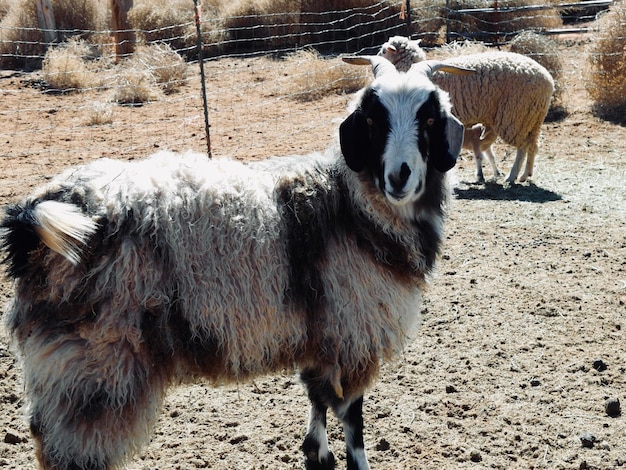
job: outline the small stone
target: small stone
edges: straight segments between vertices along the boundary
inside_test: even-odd
[[[16,433],[11,431],[7,431],[4,437],[4,443],[14,445],[27,441],[23,437]]]
[[[598,359],[594,360],[592,365],[594,369],[598,371],[599,372],[605,371],[608,367],[608,365],[601,359]]]
[[[239,435],[230,439],[229,443],[232,445],[237,445],[249,439],[249,437],[245,435]]]
[[[593,447],[595,442],[596,442],[596,437],[592,434],[589,432],[585,432],[580,435],[581,445],[586,448],[591,448]]]
[[[475,450],[472,450],[470,453],[470,460],[473,462],[480,462],[482,461],[482,457],[479,451]]]
[[[386,439],[382,438],[377,444],[376,446],[376,450],[379,451],[386,451],[390,449],[390,444]]]
[[[605,410],[607,415],[611,417],[617,417],[621,415],[621,406],[620,402],[618,398],[610,398],[605,401]]]

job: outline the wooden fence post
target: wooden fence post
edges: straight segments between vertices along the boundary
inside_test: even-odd
[[[112,25],[115,46],[116,62],[134,52],[135,44],[135,34],[128,21],[128,11],[133,7],[133,0],[111,0]]]
[[[36,5],[39,27],[42,31],[44,42],[48,45],[57,42],[58,38],[55,23],[53,8],[50,0],[36,0]]]

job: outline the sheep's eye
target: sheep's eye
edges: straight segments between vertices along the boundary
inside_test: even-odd
[[[374,122],[372,118],[366,118],[366,123],[367,121],[368,126],[373,126],[374,124]]]
[[[435,122],[435,119],[431,117],[432,118],[428,118],[426,122],[427,126],[433,126]]]

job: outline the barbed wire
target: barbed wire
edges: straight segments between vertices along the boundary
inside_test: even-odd
[[[84,159],[110,155],[136,157],[152,152],[156,148],[204,151],[206,147],[194,29],[193,13],[190,6],[190,19],[176,24],[133,30],[140,46],[165,45],[185,59],[183,77],[173,77],[164,85],[156,77],[169,69],[171,65],[128,60],[116,64],[113,57],[114,42],[112,29],[68,29],[56,31],[61,38],[75,38],[89,49],[75,68],[69,60],[66,67],[50,73],[91,76],[96,81],[60,90],[51,87],[42,65],[51,49],[65,47],[65,41],[50,47],[41,40],[32,39],[42,32],[35,27],[10,27],[0,18],[0,64],[9,64],[0,68],[0,92],[11,105],[0,107],[0,166],[5,158],[26,158],[31,155],[80,155]],[[540,18],[551,20],[555,17],[541,10],[511,18],[476,17],[477,32],[462,30],[461,25],[470,24],[450,15],[441,16],[445,3],[412,8],[410,32],[400,16],[402,2],[380,2],[366,9],[320,12],[276,13],[215,18],[208,12],[202,12],[202,46],[206,64],[207,104],[212,117],[211,130],[214,146],[247,156],[263,156],[269,143],[258,137],[268,135],[276,123],[263,119],[264,109],[280,107],[277,119],[299,121],[318,104],[304,101],[305,97],[323,95],[325,89],[334,89],[342,79],[335,76],[310,78],[316,73],[304,69],[305,59],[287,58],[298,51],[313,48],[321,53],[320,59],[336,69],[341,62],[331,58],[342,53],[374,53],[389,36],[410,33],[413,38],[422,40],[429,54],[434,53],[451,29],[459,30],[452,36],[485,39],[498,38],[497,46],[506,47],[501,29]],[[567,65],[579,59],[580,48],[568,50],[567,44],[587,40],[589,33],[572,37],[571,28],[562,22],[563,37],[559,44],[565,74],[580,76],[582,71]],[[289,139],[303,141],[314,131],[332,137],[332,123],[305,119],[306,125],[293,128]],[[131,86],[149,88],[152,95],[140,103],[122,103],[115,95]],[[578,16],[577,24],[584,24],[583,32],[594,32],[598,7]],[[585,84],[581,77],[576,88],[567,93],[585,93]],[[250,68],[254,68],[253,80],[244,82],[236,77],[241,74],[250,77]],[[345,106],[349,98],[340,96],[332,105]],[[126,74],[143,71],[134,83]],[[355,70],[353,74],[367,77],[367,71]],[[151,49],[153,59],[164,53]],[[297,144],[293,150],[313,150]],[[325,143],[310,144],[319,150]],[[168,84],[175,91],[163,91]],[[506,33],[511,37],[522,30]],[[305,83],[294,89],[294,82]]]

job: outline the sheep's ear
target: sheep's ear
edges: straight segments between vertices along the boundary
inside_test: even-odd
[[[356,110],[341,123],[339,131],[340,143],[341,150],[345,160],[349,168],[356,172],[362,171],[365,167],[370,144],[368,124],[365,117],[360,110]]]
[[[455,166],[459,154],[460,154],[463,142],[464,130],[464,126],[456,117],[451,114],[447,114],[445,121],[445,127],[444,134],[447,145],[434,145],[440,151],[436,151],[431,154],[435,168],[441,172],[446,172]]]

